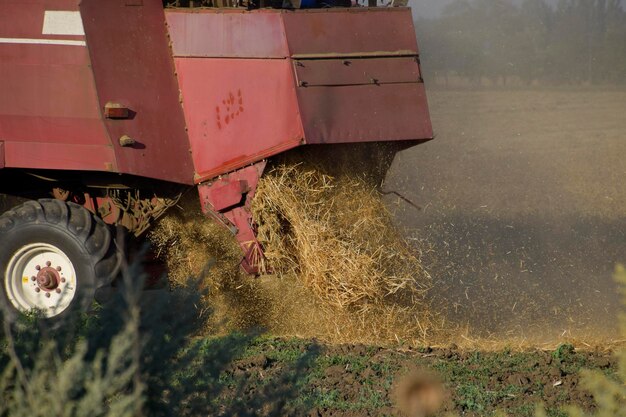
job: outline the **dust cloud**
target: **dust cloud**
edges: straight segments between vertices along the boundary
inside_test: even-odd
[[[626,15],[622,2],[564,2],[474,0],[443,3],[413,1],[436,140],[399,153],[387,178],[384,188],[395,190],[417,204],[418,210],[399,199],[388,198],[398,222],[412,238],[429,241],[433,248],[425,262],[436,284],[430,295],[436,310],[443,312],[450,323],[466,329],[466,339],[514,340],[534,344],[547,344],[568,340],[597,345],[619,338],[616,318],[621,308],[612,275],[616,264],[626,262],[626,51]]]

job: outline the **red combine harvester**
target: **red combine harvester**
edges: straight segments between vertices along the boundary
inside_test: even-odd
[[[231,230],[243,249],[242,267],[254,274],[264,253],[257,240],[250,206],[268,158],[299,146],[326,146],[343,143],[399,142],[406,146],[433,138],[411,13],[408,8],[335,8],[296,10],[225,8],[164,8],[162,0],[0,0],[0,193],[30,200],[0,215],[0,303],[18,311],[41,309],[47,317],[63,316],[76,307],[88,307],[97,288],[109,285],[118,274],[120,259],[111,226],[121,226],[139,237],[190,187],[197,187],[203,211]]]

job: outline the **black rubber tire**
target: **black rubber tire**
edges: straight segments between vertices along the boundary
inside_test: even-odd
[[[54,246],[63,251],[72,263],[76,273],[76,293],[68,308],[50,319],[61,319],[70,314],[80,311],[87,311],[93,304],[95,291],[99,288],[110,284],[119,272],[121,257],[116,247],[111,228],[100,219],[80,205],[52,199],[44,199],[36,201],[29,201],[0,215],[0,302],[9,312],[16,312],[17,308],[8,300],[5,285],[5,277],[8,262],[20,248],[32,243],[46,243]]]

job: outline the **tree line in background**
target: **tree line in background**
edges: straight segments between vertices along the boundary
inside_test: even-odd
[[[421,50],[423,67],[427,78],[439,84],[449,85],[460,82],[475,85],[486,83],[493,85],[505,85],[515,83],[521,85],[544,84],[626,84],[626,12],[622,7],[619,0],[560,0],[553,8],[544,0],[525,0],[516,4],[508,0],[458,0],[446,7],[440,17],[432,19],[419,18],[415,23]]]

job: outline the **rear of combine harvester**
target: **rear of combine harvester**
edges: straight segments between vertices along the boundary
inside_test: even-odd
[[[75,275],[71,278],[59,270],[76,270],[68,251],[91,257],[88,270],[81,273],[102,278],[89,287],[98,287],[115,275],[116,264],[103,223],[121,225],[139,235],[176,200],[158,193],[177,185],[198,187],[203,210],[233,231],[244,251],[243,268],[254,274],[263,255],[255,236],[250,206],[267,158],[302,145],[402,141],[408,145],[433,138],[410,9],[404,8],[340,8],[308,10],[164,9],[160,0],[36,0],[25,2],[0,0],[0,169],[0,193],[23,194],[32,200],[52,195],[57,201],[31,202],[0,217],[0,268],[4,275],[4,296],[19,310],[34,306],[49,308],[54,299],[81,287]],[[47,240],[40,223],[64,223],[64,233],[79,244],[66,250]],[[32,242],[4,244],[33,222],[39,225]],[[81,252],[81,246],[95,238],[88,233],[102,234],[92,249]],[[19,192],[24,183],[30,192]]]

